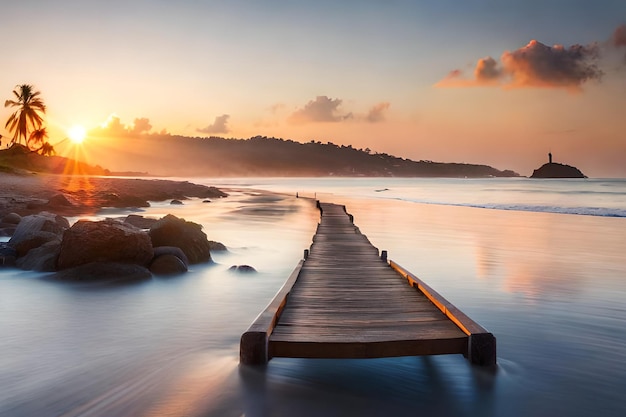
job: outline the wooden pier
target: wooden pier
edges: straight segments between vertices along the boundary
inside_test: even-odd
[[[489,366],[496,364],[496,341],[494,336],[468,317],[415,276],[387,258],[385,250],[379,257],[378,251],[353,223],[352,216],[346,213],[344,206],[317,202],[321,213],[321,220],[311,246],[276,296],[241,337],[240,362],[246,364],[264,364],[274,357],[317,358],[368,358],[448,354],[462,354],[473,364]]]

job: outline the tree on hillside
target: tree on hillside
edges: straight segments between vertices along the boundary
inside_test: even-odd
[[[46,141],[41,146],[37,151],[38,152],[42,155],[47,156],[51,156],[56,154],[56,150],[54,148],[50,143]]]
[[[45,140],[48,136],[47,127],[42,127],[35,130],[30,134],[27,144],[28,148],[43,155],[51,155],[56,153],[53,146]]]
[[[14,135],[10,143],[20,143],[23,139],[24,145],[28,146],[28,142],[30,138],[29,132],[40,129],[43,123],[43,116],[47,108],[39,96],[40,92],[34,90],[33,86],[28,84],[17,85],[13,92],[15,99],[5,101],[5,107],[17,107],[17,109],[8,119],[5,126]]]

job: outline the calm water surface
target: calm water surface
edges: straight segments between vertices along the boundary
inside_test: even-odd
[[[208,204],[190,200],[184,207],[157,203],[141,214],[158,217],[169,212],[203,224],[209,238],[227,244],[229,253],[215,255],[215,265],[196,266],[185,276],[121,285],[54,283],[39,274],[14,270],[0,270],[0,416],[417,416],[626,416],[623,394],[626,378],[626,181],[441,180],[339,179],[207,179],[195,181],[238,189],[231,197]],[[238,366],[239,336],[275,294],[310,243],[319,216],[310,200],[295,198],[295,193],[345,204],[371,242],[421,278],[498,337],[498,369],[492,373],[469,365],[462,356],[415,357],[366,360],[304,360],[275,358],[263,369]],[[253,276],[228,273],[230,264],[252,264],[260,273]],[[257,188],[287,193],[283,195],[257,193]],[[103,216],[122,215],[118,212],[103,212]]]

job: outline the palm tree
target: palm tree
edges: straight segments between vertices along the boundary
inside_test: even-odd
[[[35,150],[35,145],[39,145],[41,147],[45,140],[48,136],[47,127],[42,127],[33,131],[30,135],[27,142],[27,147],[30,149]]]
[[[16,100],[5,100],[5,107],[19,107],[8,119],[5,126],[9,131],[15,133],[10,143],[20,143],[22,138],[26,146],[29,135],[29,131],[41,128],[43,121],[42,115],[45,114],[46,109],[45,105],[39,96],[40,92],[34,90],[33,86],[28,84],[17,85],[13,92]]]
[[[41,146],[37,151],[38,152],[42,155],[45,156],[51,156],[56,154],[56,152],[54,148],[50,143],[46,141]]]

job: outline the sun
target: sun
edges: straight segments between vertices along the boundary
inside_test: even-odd
[[[86,130],[83,126],[77,125],[75,125],[68,129],[67,134],[69,138],[73,143],[78,144],[82,143],[84,140],[86,136]]]

